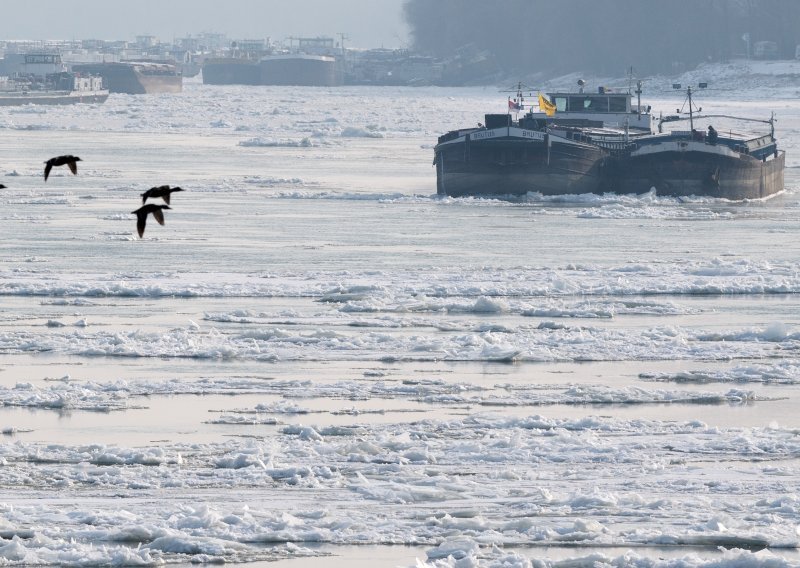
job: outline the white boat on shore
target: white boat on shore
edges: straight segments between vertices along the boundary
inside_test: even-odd
[[[63,62],[60,53],[47,50],[38,50],[21,53],[6,53],[0,61],[0,106],[9,106],[29,104],[40,104],[55,105],[81,103],[93,103],[104,102],[110,93],[104,86],[102,77],[94,74],[70,72]]]
[[[71,73],[66,72],[51,76],[47,76],[44,80],[40,80],[35,77],[0,78],[0,106],[11,106],[28,104],[49,105],[57,105],[81,103],[102,103],[109,97],[109,91],[103,88],[102,78],[93,76],[82,76]]]

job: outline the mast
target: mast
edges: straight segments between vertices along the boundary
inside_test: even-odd
[[[523,95],[522,88],[523,86],[521,82],[518,82],[515,102],[517,102],[519,106],[519,107],[518,111],[523,109]]]
[[[640,116],[641,114],[641,103],[642,85],[642,81],[638,79],[637,83],[637,87],[635,91],[635,92],[637,96],[637,112]]]
[[[688,112],[690,124],[690,130],[694,130],[693,116],[694,110],[694,104],[692,100],[692,87],[688,85],[686,91],[687,97],[682,107],[676,111],[679,114],[683,114],[683,110],[688,102]],[[704,90],[707,86],[707,82],[700,82],[697,87]],[[682,87],[680,83],[673,83],[673,89],[681,89]],[[702,108],[698,107],[698,112],[702,112]]]
[[[515,93],[515,98],[513,99],[513,103],[518,107],[513,110],[517,113],[524,110],[524,102],[525,96],[523,92],[523,88],[527,86],[522,83],[523,82],[518,82],[515,89],[507,90],[501,92]],[[508,99],[509,103],[508,114],[510,114],[512,109],[512,101],[510,95]],[[531,92],[530,97],[534,96]]]

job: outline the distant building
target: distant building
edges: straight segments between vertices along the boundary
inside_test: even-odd
[[[136,46],[142,49],[148,49],[154,47],[159,43],[158,39],[154,36],[150,35],[137,35],[135,42]]]

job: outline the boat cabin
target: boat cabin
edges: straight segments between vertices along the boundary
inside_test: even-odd
[[[35,75],[40,77],[44,77],[49,74],[58,73],[67,71],[67,67],[63,62],[60,54],[55,52],[37,51],[38,52],[14,53],[6,53],[0,61],[0,75],[17,76],[22,76]]]
[[[555,104],[556,112],[589,113],[631,113],[631,95],[627,93],[607,93],[603,90],[596,94],[574,93],[550,93],[547,95],[551,103]]]
[[[555,107],[555,113],[549,116],[543,111],[536,112],[532,111],[520,120],[522,128],[540,127],[545,123],[572,127],[611,128],[623,128],[652,132],[655,122],[650,114],[650,106],[632,105],[632,95],[627,92],[617,92],[600,86],[596,93],[576,92],[563,92],[549,93],[545,96]]]

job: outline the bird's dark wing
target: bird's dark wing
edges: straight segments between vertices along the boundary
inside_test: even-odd
[[[145,229],[147,216],[146,214],[137,214],[137,229],[139,237],[142,238]]]
[[[165,223],[163,211],[160,209],[156,209],[152,212],[155,219],[160,225],[164,225]]]
[[[166,192],[162,197],[165,203],[169,205],[170,203],[170,193]]]
[[[0,189],[4,189],[8,187],[2,184],[0,184]]]
[[[48,161],[45,166],[44,173],[44,180],[47,181],[50,172],[52,168],[52,164]]]
[[[77,174],[77,163],[75,160],[71,160],[67,162],[67,164],[70,170],[73,174]]]
[[[141,194],[142,199],[142,203],[145,204],[149,194],[149,190]]]

